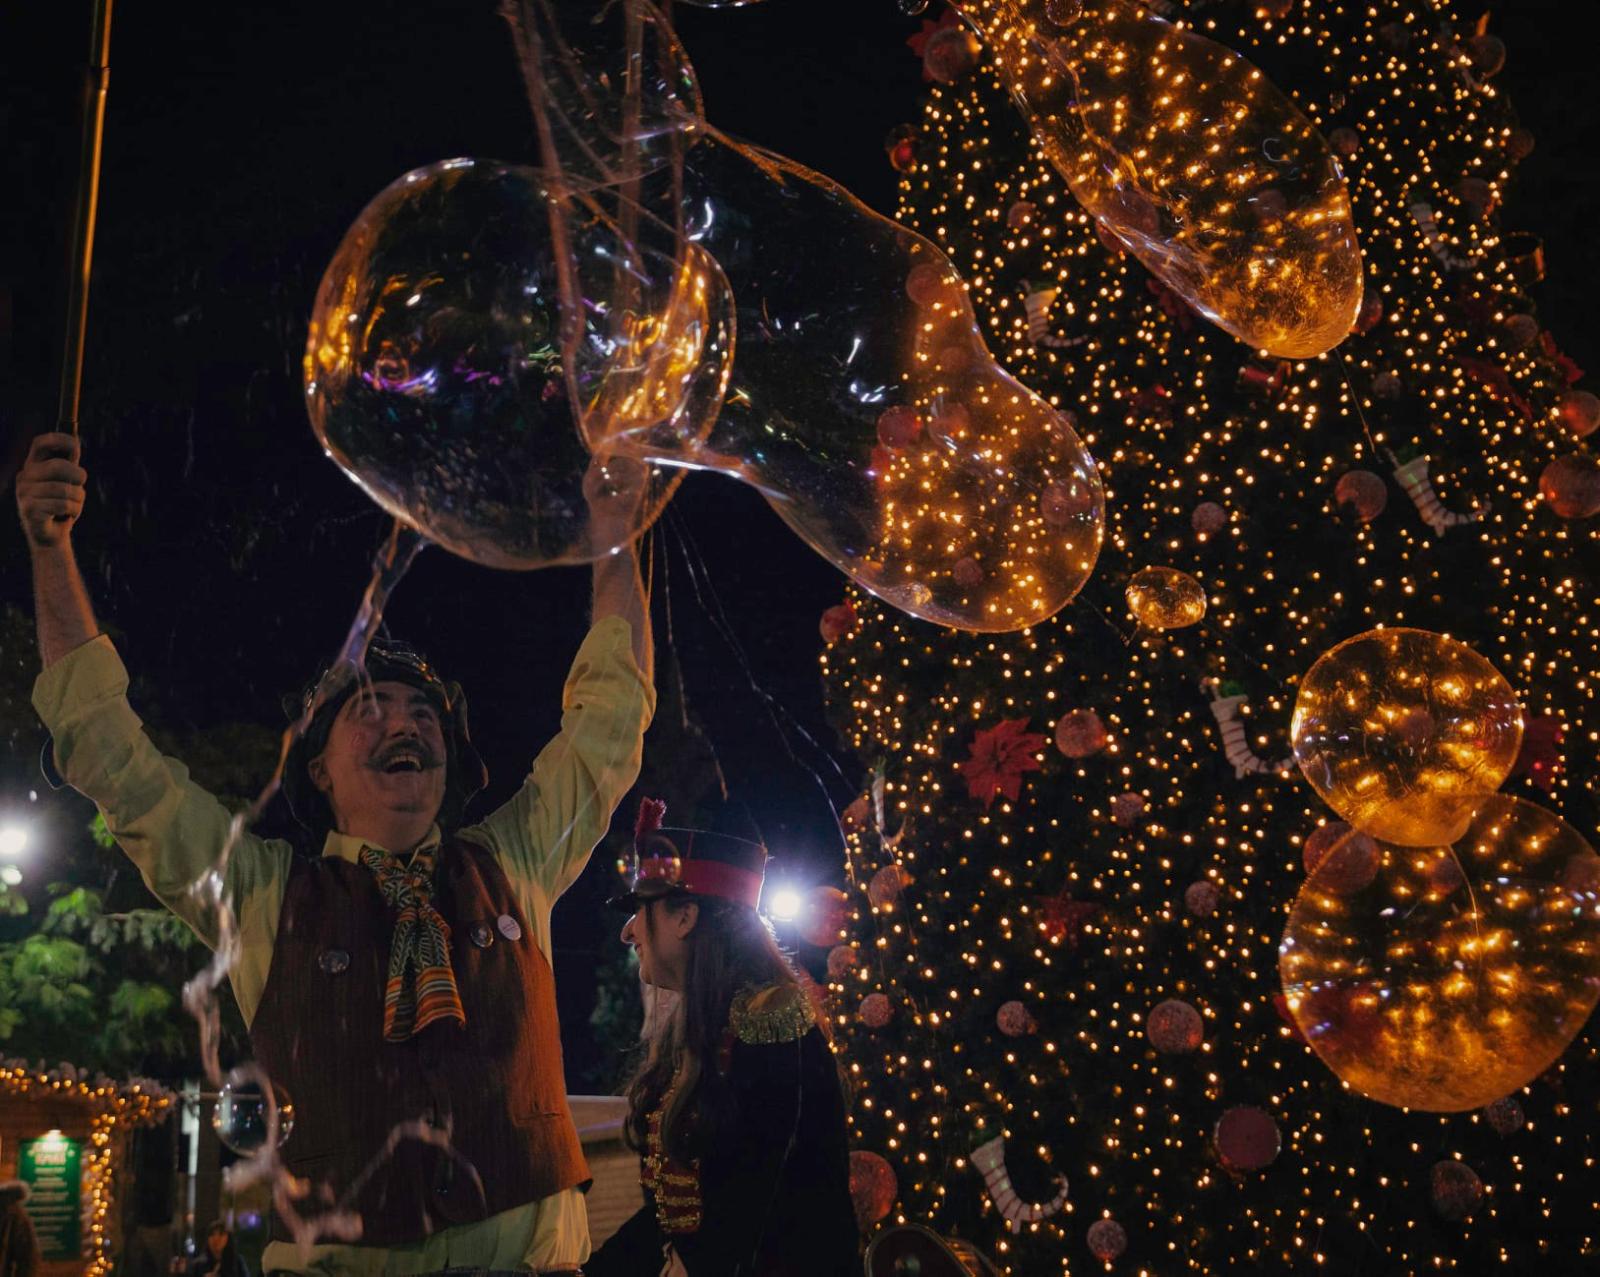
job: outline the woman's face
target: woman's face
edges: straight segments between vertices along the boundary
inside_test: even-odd
[[[680,904],[657,900],[645,902],[626,922],[621,933],[621,940],[635,949],[639,960],[641,980],[656,987],[678,992],[683,990],[689,951],[689,937],[698,919],[698,904],[692,901]]]

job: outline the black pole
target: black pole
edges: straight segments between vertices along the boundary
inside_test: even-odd
[[[77,434],[90,276],[98,196],[106,98],[109,81],[109,42],[113,0],[93,0],[89,62],[85,69],[80,160],[69,268],[57,419],[61,431]]]

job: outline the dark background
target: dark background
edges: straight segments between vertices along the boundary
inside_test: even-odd
[[[529,116],[505,29],[491,0],[402,0],[389,4],[286,0],[263,6],[121,0],[116,16],[82,428],[92,496],[77,539],[98,609],[135,673],[159,683],[168,713],[193,723],[282,720],[281,701],[330,657],[348,624],[387,522],[320,453],[301,406],[299,362],[313,291],[335,244],[366,201],[405,170],[456,154],[532,160]],[[654,538],[659,659],[681,661],[686,701],[714,747],[730,786],[797,879],[837,878],[841,849],[832,809],[850,798],[856,769],[823,721],[816,617],[843,594],[843,578],[796,539],[751,490],[714,476],[690,476]],[[741,9],[675,11],[714,124],[822,170],[881,211],[893,212],[895,176],[883,157],[885,132],[917,116],[922,68],[903,43],[921,25],[887,0],[773,1]],[[87,4],[11,5],[0,22],[0,192],[0,477],[7,484],[30,436],[53,417],[62,269],[76,156],[79,71],[87,42]],[[587,623],[587,572],[494,573],[428,550],[396,593],[389,620],[465,683],[493,779],[490,802],[509,794],[557,723],[559,684]],[[1573,5],[1524,0],[1497,10],[1494,25],[1512,51],[1500,82],[1538,137],[1504,221],[1544,235],[1551,272],[1540,297],[1547,325],[1581,364],[1596,358],[1591,292],[1596,274],[1592,44],[1576,37]],[[611,876],[600,855],[556,915],[557,968],[566,1023],[580,1026],[593,996],[593,967],[615,924],[597,909]],[[0,602],[28,606],[26,551],[11,514],[0,514]],[[587,1066],[582,1030],[568,1034],[569,1066]]]

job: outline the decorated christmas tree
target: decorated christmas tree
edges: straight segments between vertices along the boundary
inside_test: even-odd
[[[991,348],[1015,375],[1070,415],[1100,463],[1107,493],[1108,533],[1093,580],[1051,622],[1014,634],[966,635],[915,622],[859,593],[825,619],[824,669],[834,717],[875,778],[852,811],[846,937],[827,962],[843,1050],[855,1084],[857,1203],[867,1219],[915,1221],[976,1242],[1014,1274],[1116,1270],[1141,1273],[1586,1271],[1600,1244],[1594,1177],[1597,1062],[1591,1029],[1528,1085],[1485,1106],[1447,1114],[1382,1105],[1344,1083],[1311,1048],[1281,992],[1278,947],[1307,871],[1344,832],[1293,766],[1289,725],[1301,676],[1338,642],[1380,626],[1448,633],[1497,666],[1522,702],[1526,731],[1504,791],[1555,811],[1592,841],[1597,827],[1599,467],[1592,452],[1600,406],[1536,313],[1540,247],[1502,206],[1534,141],[1496,82],[1506,48],[1449,6],[1422,1],[1195,0],[1152,7],[1250,59],[1314,121],[1344,165],[1365,260],[1365,303],[1352,333],[1332,354],[1291,364],[1254,352],[1208,323],[1089,219],[1037,147],[987,55],[951,15],[930,15],[917,44],[934,83],[918,125],[890,153],[904,173],[900,219],[939,242],[965,276]]]

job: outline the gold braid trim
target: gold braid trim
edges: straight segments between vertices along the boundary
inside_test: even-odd
[[[776,984],[763,988],[747,987],[737,994],[730,1008],[730,1026],[739,1041],[748,1044],[770,1044],[793,1041],[802,1037],[815,1023],[814,1009],[803,988],[793,984]]]

